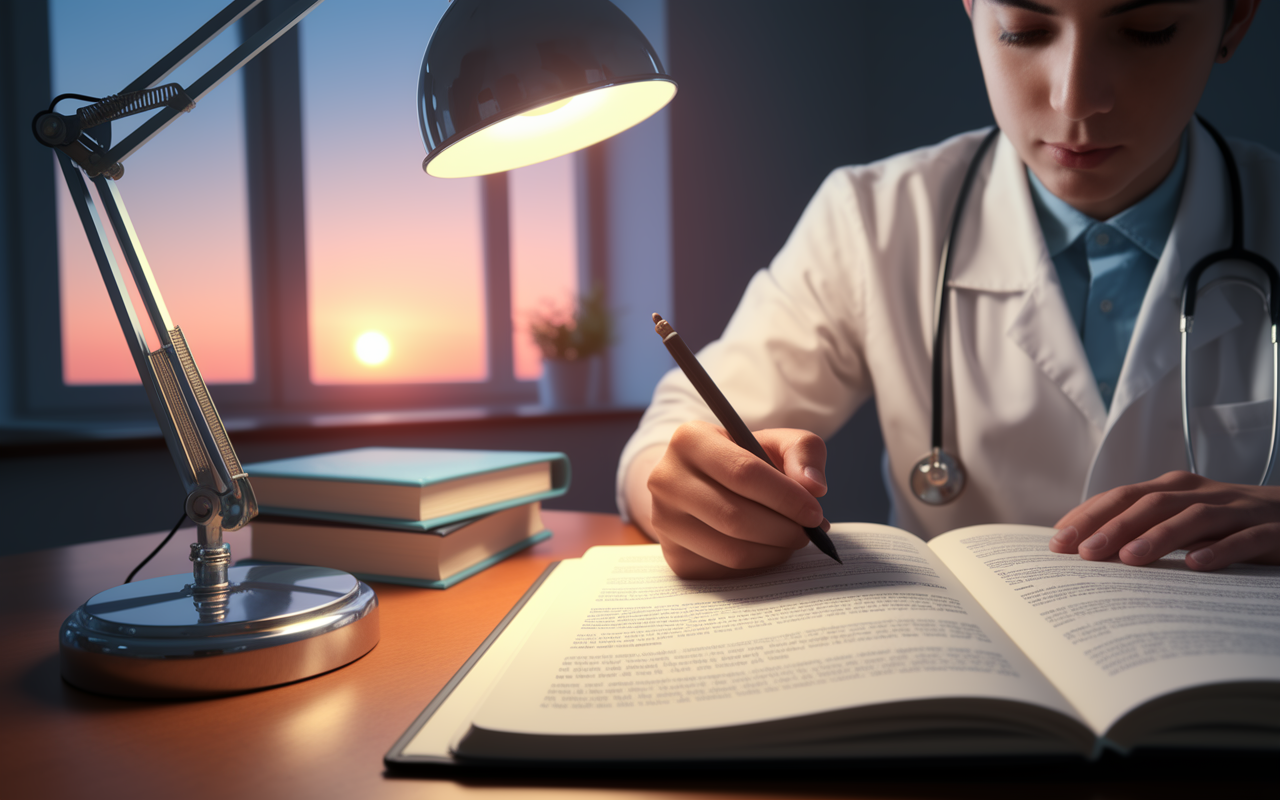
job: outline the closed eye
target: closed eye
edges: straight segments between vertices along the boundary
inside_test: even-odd
[[[1167,43],[1171,40],[1177,29],[1177,25],[1173,24],[1164,29],[1156,31],[1147,31],[1128,29],[1125,32],[1130,38],[1139,44],[1144,45],[1159,45]]]
[[[1019,32],[1006,31],[1002,30],[999,35],[999,41],[1004,44],[1011,46],[1028,46],[1040,43],[1048,37],[1048,31],[1044,30],[1035,30]]]

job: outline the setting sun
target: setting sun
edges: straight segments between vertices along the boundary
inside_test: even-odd
[[[370,331],[362,334],[356,339],[354,350],[359,361],[368,365],[375,365],[383,363],[388,357],[391,349],[389,341],[382,333],[375,331]]]

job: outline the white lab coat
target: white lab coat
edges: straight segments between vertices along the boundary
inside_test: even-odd
[[[1229,245],[1231,214],[1226,172],[1220,152],[1202,125],[1192,123],[1186,181],[1174,226],[1143,303],[1109,412],[1104,405],[1041,234],[1022,161],[1003,135],[987,156],[967,204],[950,281],[944,377],[946,446],[967,467],[968,487],[952,504],[932,508],[915,499],[907,482],[911,467],[928,449],[930,437],[930,374],[934,296],[941,250],[966,167],[985,132],[973,132],[868,165],[838,169],[825,181],[772,265],[754,276],[723,335],[698,356],[750,428],[799,427],[829,438],[871,395],[875,397],[885,445],[895,523],[926,538],[965,524],[1004,522],[1050,525],[1089,495],[1186,467],[1180,412],[1179,301],[1185,273],[1200,257]],[[1217,478],[1254,484],[1264,468],[1271,416],[1271,349],[1266,315],[1255,295],[1231,286],[1202,292],[1197,308],[1191,381],[1200,471]],[[1254,144],[1231,142],[1244,184],[1246,245],[1280,264],[1280,157]],[[677,369],[663,377],[639,428],[625,448],[619,466],[619,504],[625,514],[621,477],[638,451],[665,442],[682,421],[715,418]],[[857,486],[831,486],[831,492],[859,491]]]

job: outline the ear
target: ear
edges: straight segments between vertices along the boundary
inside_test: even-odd
[[[965,10],[967,15],[972,19],[973,5],[974,0],[962,0]]]
[[[1224,32],[1216,62],[1223,63],[1228,62],[1241,43],[1254,18],[1260,0],[1236,0],[1231,18],[1228,23]],[[972,0],[966,0],[967,4]]]

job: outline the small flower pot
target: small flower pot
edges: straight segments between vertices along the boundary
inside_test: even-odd
[[[539,380],[539,398],[542,405],[550,409],[571,409],[595,406],[599,403],[601,375],[600,361],[598,357],[576,360],[563,360],[544,358],[542,375]]]

